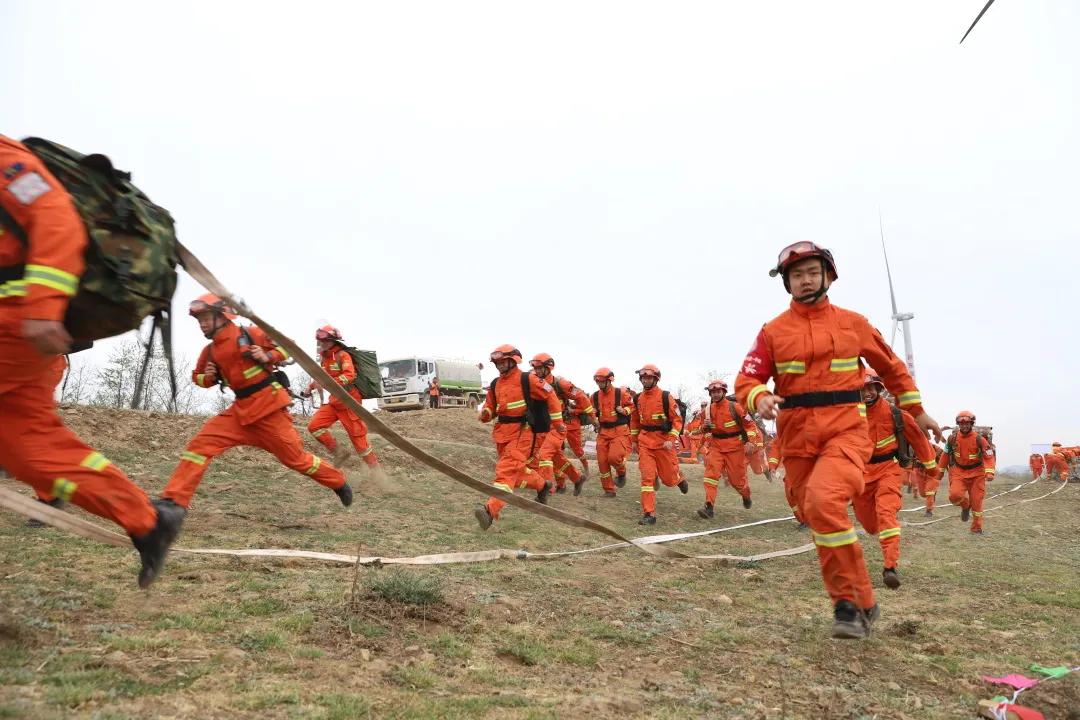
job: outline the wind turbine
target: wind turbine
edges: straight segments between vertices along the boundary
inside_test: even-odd
[[[883,231],[883,224],[880,212],[879,213],[879,228],[889,284],[893,324],[890,346],[894,345],[898,326],[902,324],[905,350],[905,361],[910,374],[915,378],[915,372],[912,341],[910,327],[910,322],[915,314],[908,312],[902,313],[898,312],[894,289],[891,276],[891,272],[888,260]]]

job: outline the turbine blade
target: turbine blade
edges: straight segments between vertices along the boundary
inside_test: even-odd
[[[894,319],[891,336],[890,343],[890,348],[894,347],[897,332],[898,328],[899,321]]]
[[[960,42],[961,45],[963,42],[990,7],[994,2],[996,0],[989,0],[979,13],[967,31],[964,35]]]
[[[883,233],[883,224],[880,210],[879,212],[879,229],[881,236],[881,241],[886,267],[889,286],[893,317],[897,314],[897,307],[891,275]]]

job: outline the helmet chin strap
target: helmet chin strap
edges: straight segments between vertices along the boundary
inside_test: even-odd
[[[826,279],[828,270],[825,262],[822,258],[821,263],[821,272],[822,278],[821,283],[821,287],[815,291],[802,296],[796,296],[792,294],[794,300],[801,304],[815,304],[821,297],[825,295],[828,289],[826,283]]]
[[[214,324],[212,328],[208,331],[203,334],[206,339],[212,339],[219,331],[226,326],[218,322],[219,318],[224,316],[214,312]]]

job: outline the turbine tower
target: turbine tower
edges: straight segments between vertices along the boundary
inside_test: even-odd
[[[883,223],[879,211],[879,228],[889,284],[893,324],[890,346],[894,345],[898,326],[902,324],[904,341],[905,361],[910,374],[915,378],[915,372],[910,324],[915,314],[908,312],[902,313],[898,311],[883,232]]]

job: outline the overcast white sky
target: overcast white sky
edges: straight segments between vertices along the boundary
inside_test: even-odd
[[[353,344],[377,349],[381,358],[424,353],[480,360],[503,341],[556,356],[558,372],[591,390],[593,369],[609,364],[623,383],[646,361],[660,365],[666,386],[699,386],[703,372],[737,368],[760,326],[788,303],[781,283],[766,276],[780,246],[810,238],[835,250],[841,278],[830,295],[837,304],[865,313],[888,336],[892,320],[877,227],[881,208],[901,310],[912,311],[917,375],[929,411],[943,423],[965,408],[993,426],[1003,464],[1025,463],[1031,442],[1080,442],[1075,295],[1080,263],[1078,212],[1080,5],[1070,0],[999,0],[961,47],[957,43],[984,0],[879,2],[525,3],[21,2],[0,2],[0,132],[12,136],[41,135],[87,152],[105,152],[177,218],[181,239],[260,314],[305,342],[324,320],[340,326]],[[176,335],[181,350],[194,355],[203,341],[194,322],[182,317]],[[201,290],[185,276],[177,293],[177,310]]]

